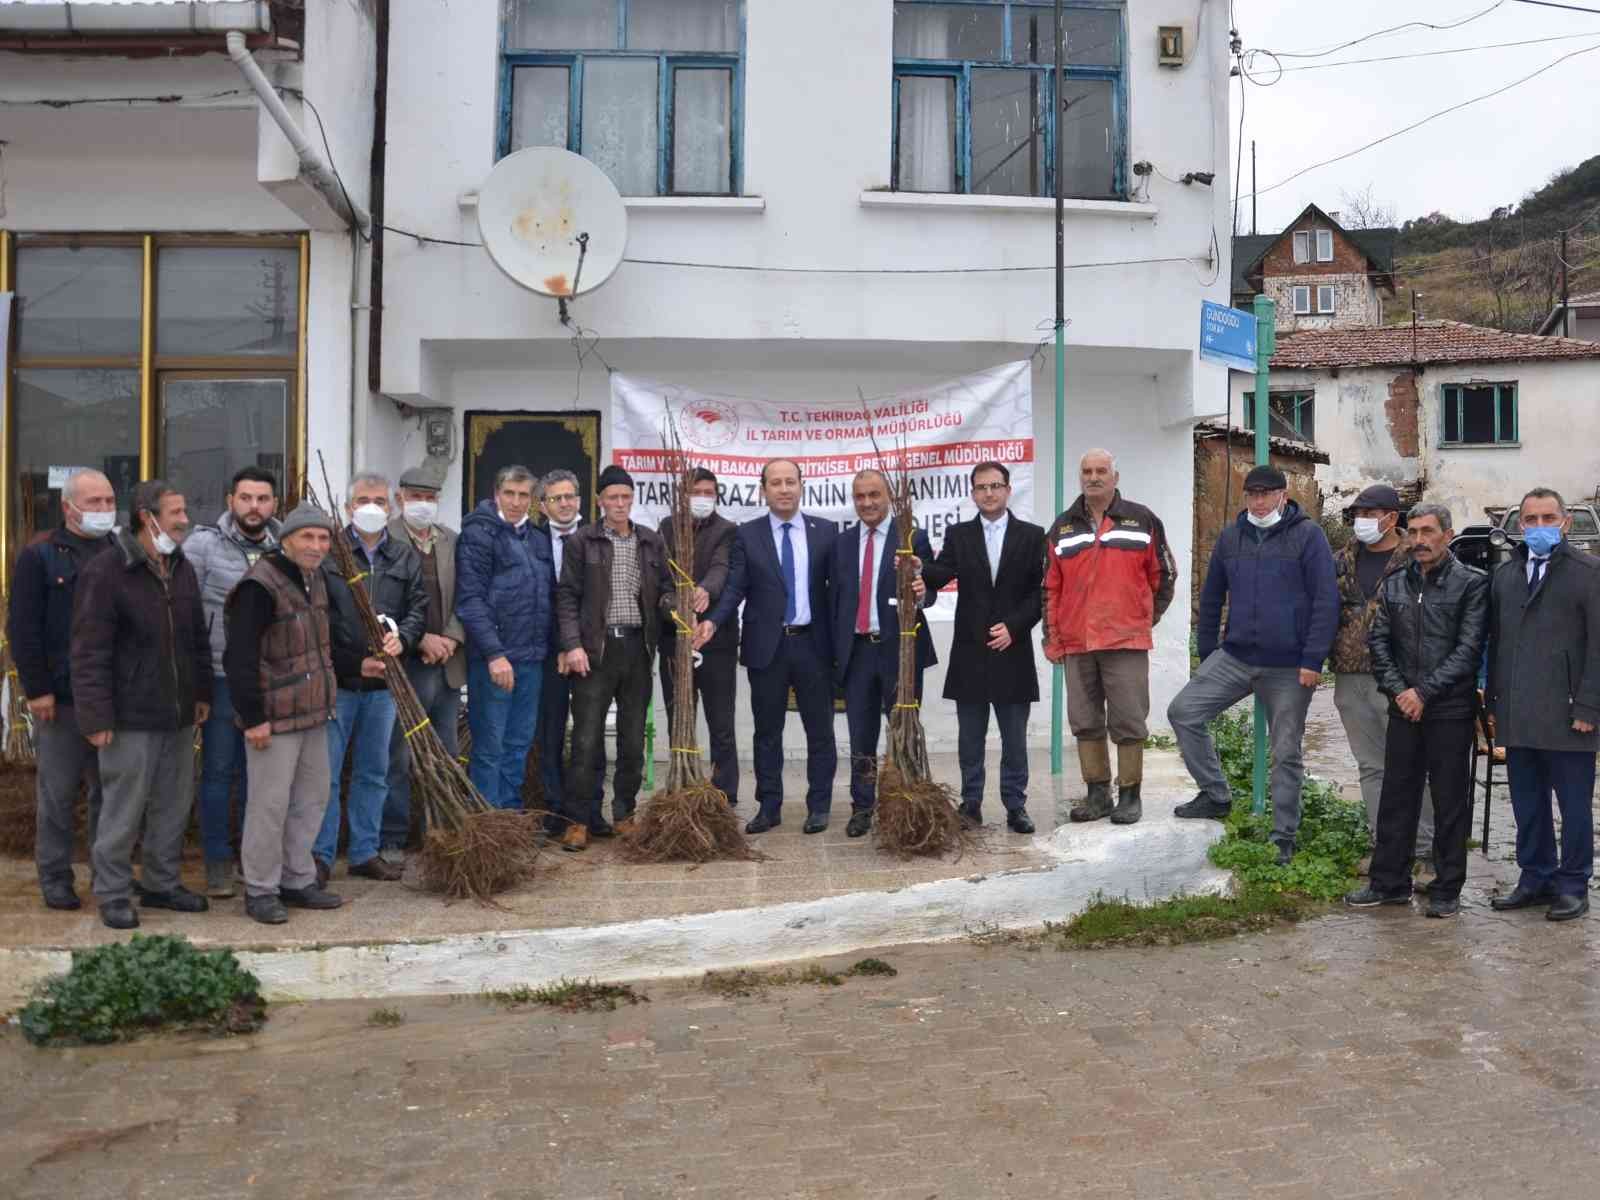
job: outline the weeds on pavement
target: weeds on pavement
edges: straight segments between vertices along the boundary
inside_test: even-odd
[[[865,958],[842,972],[830,971],[816,963],[795,967],[763,969],[748,968],[707,972],[702,981],[702,988],[725,998],[740,998],[763,994],[771,988],[803,984],[833,987],[841,986],[851,977],[878,976],[895,976],[899,972],[892,966],[878,958]]]
[[[602,984],[591,979],[580,981],[563,979],[557,983],[536,988],[529,985],[519,985],[506,989],[487,990],[484,994],[485,999],[512,1008],[540,1005],[570,1012],[613,1011],[623,1004],[633,1005],[649,1002],[649,997],[626,984]]]
[[[366,1019],[366,1024],[371,1027],[384,1028],[396,1027],[404,1023],[405,1019],[404,1013],[393,1007],[380,1007],[372,1011]]]

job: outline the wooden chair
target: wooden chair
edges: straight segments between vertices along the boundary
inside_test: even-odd
[[[1475,733],[1471,756],[1470,774],[1474,795],[1481,790],[1483,798],[1483,818],[1480,850],[1484,855],[1488,856],[1492,791],[1496,787],[1508,787],[1505,747],[1497,746],[1487,716],[1482,689],[1479,689]],[[1481,760],[1484,765],[1481,779],[1478,767]]]

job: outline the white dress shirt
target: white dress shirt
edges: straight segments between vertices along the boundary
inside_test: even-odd
[[[800,626],[809,625],[812,621],[809,591],[809,554],[807,532],[803,514],[798,511],[788,520],[791,546],[795,570],[795,615],[793,624]],[[782,578],[783,530],[784,521],[769,511],[769,520],[777,556],[780,579]]]
[[[1008,527],[1009,511],[1005,510],[997,519],[992,520],[980,513],[980,521],[984,534],[992,584],[997,577],[1004,537]]]
[[[1551,556],[1536,556],[1529,553],[1526,565],[1526,575],[1527,581],[1531,587],[1535,578],[1536,571],[1542,574],[1547,571]]]
[[[857,578],[859,582],[865,560],[869,528],[875,532],[872,541],[874,575],[870,582],[868,610],[869,632],[876,634],[881,632],[876,592],[876,580],[881,570],[885,553],[892,553],[894,548],[890,535],[893,525],[892,516],[886,516],[877,526],[869,527],[864,524],[859,525],[857,568]]]

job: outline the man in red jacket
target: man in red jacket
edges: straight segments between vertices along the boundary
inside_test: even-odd
[[[1176,571],[1161,522],[1149,509],[1121,497],[1114,457],[1104,449],[1093,449],[1080,459],[1081,496],[1055,522],[1046,536],[1044,651],[1051,663],[1065,663],[1069,720],[1089,796],[1069,813],[1072,821],[1083,822],[1110,816],[1113,823],[1130,824],[1140,820],[1143,748],[1147,735],[1149,658],[1153,627],[1173,599]],[[1118,796],[1113,806],[1108,735],[1117,743]]]

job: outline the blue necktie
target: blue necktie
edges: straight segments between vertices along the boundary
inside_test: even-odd
[[[781,572],[786,594],[784,624],[794,624],[797,615],[796,600],[796,572],[794,554],[791,539],[791,523],[782,523]]]

